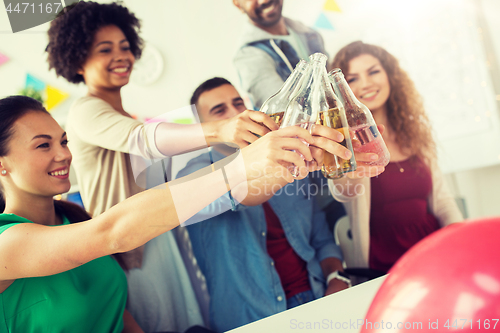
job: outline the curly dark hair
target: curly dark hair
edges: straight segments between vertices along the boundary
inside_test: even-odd
[[[101,4],[89,1],[81,1],[67,7],[52,21],[48,32],[49,42],[46,49],[48,55],[49,69],[54,68],[58,76],[62,76],[70,82],[75,83],[85,82],[83,76],[76,72],[85,63],[96,33],[101,28],[110,25],[114,25],[121,29],[130,44],[130,49],[135,58],[139,59],[141,55],[143,46],[143,39],[139,36],[140,28],[140,22],[138,18],[125,7],[116,3],[106,4]]]
[[[395,131],[396,137],[396,142],[403,150],[409,150],[412,154],[424,159],[425,162],[430,163],[436,158],[436,145],[433,139],[432,134],[431,125],[424,108],[422,99],[413,82],[405,71],[401,68],[397,59],[387,51],[381,47],[357,41],[349,44],[341,49],[335,56],[331,64],[331,68],[340,68],[344,73],[348,73],[349,69],[349,62],[353,59],[361,55],[366,54],[371,55],[379,60],[388,77],[390,86],[390,93],[387,103],[387,115],[390,127]]]

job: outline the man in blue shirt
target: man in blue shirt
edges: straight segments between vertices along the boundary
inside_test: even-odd
[[[191,239],[194,253],[206,278],[210,299],[210,328],[220,332],[232,329],[277,313],[306,302],[347,288],[349,281],[342,276],[342,259],[341,252],[328,229],[324,214],[317,206],[315,199],[310,194],[312,185],[307,178],[290,183],[278,178],[260,179],[248,184],[248,194],[242,199],[232,191],[240,205],[200,223],[196,223],[196,216],[186,223]],[[191,101],[196,107],[201,121],[231,118],[242,114],[246,109],[242,99],[234,87],[226,79],[214,78],[205,82],[197,88]],[[189,161],[184,169],[179,172],[178,177],[187,175],[229,155],[233,148],[225,146],[211,151]],[[206,208],[200,215],[230,207],[232,199],[228,193]]]

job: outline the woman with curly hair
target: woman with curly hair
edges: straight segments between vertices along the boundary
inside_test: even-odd
[[[79,99],[72,105],[68,116],[66,128],[74,158],[74,166],[84,205],[92,216],[96,216],[129,197],[144,190],[144,174],[132,167],[130,156],[140,156],[147,162],[206,147],[207,143],[232,142],[243,148],[258,138],[252,133],[263,135],[277,128],[271,119],[258,112],[246,111],[232,119],[192,125],[173,124],[161,122],[144,124],[132,118],[122,105],[121,88],[128,83],[135,62],[141,55],[143,42],[139,35],[140,21],[128,9],[116,3],[106,4],[81,1],[68,7],[52,22],[48,32],[49,42],[47,47],[49,67],[72,83],[84,83],[88,89],[87,95]],[[129,284],[129,295],[128,308],[141,326],[148,331],[183,330],[191,325],[203,323],[196,298],[174,237],[171,233],[166,233],[141,247],[122,255],[118,258],[125,270]]]
[[[385,126],[383,137],[390,153],[390,162],[381,175],[370,179],[358,180],[364,184],[364,193],[353,196],[335,194],[338,200],[343,201],[349,216],[355,245],[355,266],[372,268],[386,273],[398,259],[412,246],[420,240],[441,227],[463,220],[461,213],[445,184],[436,162],[436,146],[432,136],[430,123],[426,115],[421,98],[407,74],[400,67],[397,59],[383,48],[358,41],[345,46],[337,53],[332,63],[332,67],[341,69],[349,85],[357,99],[369,108],[377,124]]]

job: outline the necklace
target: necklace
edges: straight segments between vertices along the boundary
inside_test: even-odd
[[[402,165],[398,164],[400,163],[396,161],[395,163],[396,163],[399,169],[400,173],[403,173],[405,171],[403,167],[400,166]]]

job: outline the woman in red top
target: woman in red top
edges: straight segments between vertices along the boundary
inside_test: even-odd
[[[391,156],[390,161],[384,173],[369,180],[357,180],[365,185],[359,193],[343,195],[339,199],[345,203],[349,215],[356,248],[356,266],[371,268],[387,272],[398,259],[412,246],[420,240],[441,227],[463,219],[454,200],[444,185],[442,177],[436,162],[436,146],[432,136],[430,123],[426,115],[421,98],[407,74],[401,69],[396,58],[382,48],[357,41],[346,46],[339,51],[333,60],[332,67],[342,69],[348,83],[358,100],[369,108],[377,124],[385,126],[383,137]]]

